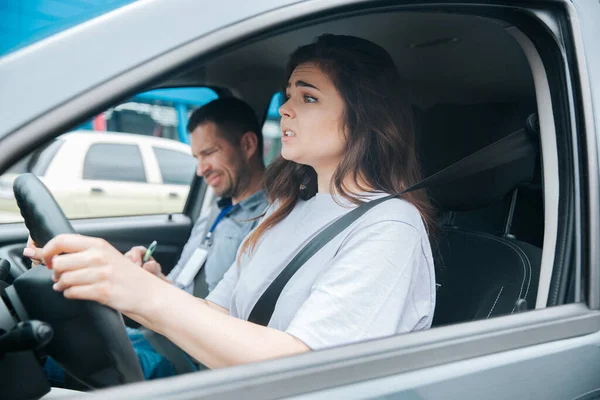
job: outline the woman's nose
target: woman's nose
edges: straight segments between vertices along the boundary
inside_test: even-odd
[[[279,109],[279,113],[281,117],[294,118],[295,114],[292,106],[291,105],[291,101],[290,103],[289,99],[281,105]]]

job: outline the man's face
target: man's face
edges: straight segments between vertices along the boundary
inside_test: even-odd
[[[240,149],[234,146],[219,134],[217,126],[212,122],[206,122],[198,126],[190,135],[191,147],[194,157],[198,160],[197,175],[203,177],[209,186],[211,186],[217,195],[221,197],[234,197],[244,190],[243,186],[248,173],[248,164],[243,155]]]

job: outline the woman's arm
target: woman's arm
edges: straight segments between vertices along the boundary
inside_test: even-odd
[[[230,316],[226,310],[213,303],[194,297],[179,289],[165,285],[153,308],[157,311],[151,316],[146,316],[150,323],[147,327],[167,337],[190,355],[210,368],[217,368],[263,360],[307,352],[311,349],[299,340],[284,332],[252,323]]]
[[[101,239],[69,234],[56,236],[42,249],[41,256],[47,267],[53,269],[54,289],[63,293],[66,298],[97,301],[124,313],[145,326],[164,335],[199,361],[211,368],[233,365],[307,352],[310,348],[289,334],[232,317],[225,309],[205,300],[198,299],[139,267],[125,257],[107,242]]]
[[[139,314],[131,312],[123,312],[126,316],[146,327],[149,327],[153,323],[148,319]],[[202,299],[196,299],[204,303],[209,307],[217,312],[227,315],[229,315],[229,311],[226,309],[216,304],[206,300]],[[169,283],[171,282],[166,282]]]
[[[210,301],[202,299],[198,299],[205,303],[208,307],[224,314],[229,315],[229,310],[214,303]]]

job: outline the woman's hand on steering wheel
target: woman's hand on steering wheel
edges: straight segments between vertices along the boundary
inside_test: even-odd
[[[63,292],[64,296],[71,299],[93,300],[127,314],[144,315],[146,310],[152,310],[153,302],[162,284],[156,276],[135,264],[104,240],[75,234],[63,234],[56,237],[47,243],[40,251],[41,258],[48,268],[53,269],[54,290]]]
[[[37,247],[31,236],[29,236],[26,247],[23,251],[23,255],[31,259],[32,263],[32,267],[34,267],[41,264],[42,260],[41,249]]]

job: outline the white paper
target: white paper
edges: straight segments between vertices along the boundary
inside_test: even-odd
[[[189,259],[176,279],[175,283],[184,287],[190,285],[204,264],[206,260],[208,252],[205,248],[201,247],[197,249]]]

